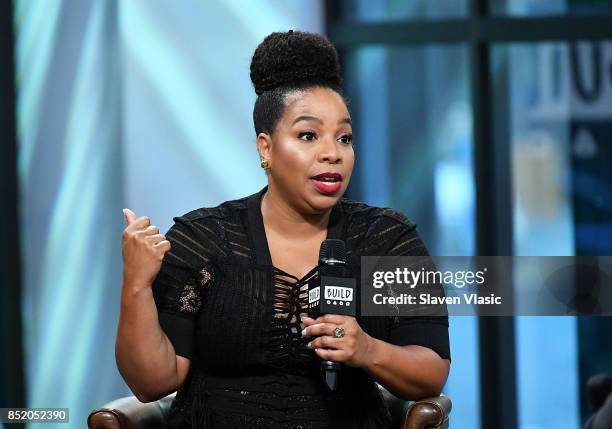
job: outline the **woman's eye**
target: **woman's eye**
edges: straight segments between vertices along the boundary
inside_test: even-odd
[[[315,139],[316,137],[315,133],[311,132],[303,132],[299,134],[299,138],[303,140],[311,141]]]
[[[340,141],[341,139],[342,143],[344,143],[348,144],[352,142],[352,136],[351,134],[347,134],[340,137]]]

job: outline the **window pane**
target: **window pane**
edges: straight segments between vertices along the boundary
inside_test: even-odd
[[[463,45],[400,47],[370,46],[348,51],[346,73],[347,92],[355,125],[356,175],[351,185],[356,196],[371,204],[397,208],[417,223],[419,232],[431,253],[435,255],[471,255],[474,251],[474,200],[472,118],[469,99],[467,47]],[[452,427],[477,427],[480,420],[478,366],[477,318],[472,317],[455,317],[450,319],[452,370],[444,392],[453,399]]]
[[[612,81],[609,72],[612,61],[612,44],[603,42],[573,44],[545,43],[498,45],[493,50],[493,71],[496,84],[493,97],[496,102],[496,127],[507,130],[505,138],[510,141],[512,173],[514,254],[519,255],[540,255],[609,254],[611,249],[612,213],[612,177],[609,169],[612,153],[609,143],[612,135]],[[582,333],[596,328],[585,326],[586,321],[573,317],[516,317],[517,374],[520,427],[579,427],[590,412],[584,396],[586,379],[597,372],[612,369],[598,363],[610,360],[610,353],[596,349],[598,344]],[[599,331],[612,335],[608,318],[592,318],[608,326],[598,326]],[[515,272],[516,286],[520,288],[522,272]]]
[[[409,1],[387,0],[374,1],[368,0],[343,0],[341,3],[341,19],[345,20],[368,21],[374,22],[381,21],[405,20],[416,19],[438,19],[462,17],[467,15],[467,0],[413,0]]]
[[[493,14],[506,14],[516,16],[562,15],[589,15],[612,14],[612,3],[608,0],[490,0],[490,6]]]

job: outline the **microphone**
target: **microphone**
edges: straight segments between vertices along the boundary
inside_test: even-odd
[[[350,277],[350,273],[346,265],[345,243],[341,240],[335,239],[327,239],[321,244],[318,267],[319,279],[308,291],[308,316],[313,319],[325,314],[332,314],[356,316],[355,290],[355,279]],[[323,361],[320,368],[325,372],[325,380],[330,390],[336,390],[338,383],[338,375],[342,367],[341,362]]]

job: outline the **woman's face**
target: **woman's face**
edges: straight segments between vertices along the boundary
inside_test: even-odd
[[[342,196],[348,187],[355,159],[352,141],[352,126],[347,107],[339,94],[331,89],[322,87],[316,87],[305,90],[293,92],[287,95],[285,111],[271,137],[263,132],[258,137],[258,148],[262,157],[269,160],[270,166],[268,180],[271,187],[294,206],[305,213],[321,213],[332,207]]]

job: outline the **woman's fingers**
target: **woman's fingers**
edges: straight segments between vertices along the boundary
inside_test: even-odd
[[[125,218],[126,222],[126,226],[129,226],[136,218],[136,216],[134,212],[127,208],[124,208],[123,211]]]
[[[344,350],[338,349],[334,349],[316,348],[315,353],[323,360],[327,360],[337,362],[346,362],[349,358],[349,354]]]
[[[301,316],[300,318],[301,324],[301,328],[304,329],[308,326],[309,326],[315,323],[315,320],[309,317],[305,316]]]
[[[158,235],[159,233],[159,229],[157,226],[151,225],[144,230],[144,231],[146,235]]]
[[[124,239],[132,238],[139,238],[143,236],[154,234],[160,231],[156,229],[149,229],[150,224],[150,220],[148,216],[142,216],[142,217],[135,219],[124,229],[123,233]]]
[[[307,336],[311,337],[323,335],[332,335],[334,329],[339,325],[330,323],[318,323],[313,325],[305,327],[302,332],[303,336]]]
[[[147,235],[145,238],[150,242],[153,244],[156,244],[160,242],[161,241],[165,240],[165,236],[162,234],[150,234],[152,235]]]
[[[348,345],[345,338],[336,338],[331,336],[323,335],[325,336],[320,336],[307,343],[307,346],[311,348],[340,349]]]
[[[170,250],[171,250],[171,243],[167,240],[163,240],[154,245],[155,248],[158,249],[162,250],[164,254]]]
[[[126,207],[123,211],[126,221],[127,225],[126,229],[136,230],[145,228],[150,225],[150,220],[148,216],[144,216],[137,218],[134,212],[127,208]]]
[[[153,235],[159,233],[159,228],[156,226],[150,224],[150,219],[148,216],[144,216],[137,218],[135,214],[130,209],[126,208],[123,211],[127,225],[125,230],[132,233],[142,232],[146,235]]]
[[[134,220],[128,227],[129,228],[135,231],[136,230],[141,230],[147,228],[150,224],[150,218],[147,216],[143,216]]]

